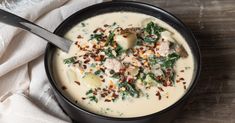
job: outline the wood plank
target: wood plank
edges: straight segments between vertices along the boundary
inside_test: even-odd
[[[200,79],[192,97],[190,99],[184,109],[181,115],[176,119],[174,123],[235,123],[235,0],[145,0],[144,2],[160,7],[172,13],[182,20],[193,32],[197,39],[201,49],[202,59],[202,70]],[[143,1],[141,0],[134,0],[137,1]]]

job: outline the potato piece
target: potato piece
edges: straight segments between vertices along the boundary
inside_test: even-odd
[[[71,69],[68,69],[66,73],[68,78],[69,82],[73,82],[77,80],[78,80],[76,73]]]
[[[139,71],[139,68],[138,67],[134,67],[133,68],[129,68],[126,70],[130,73],[131,77],[132,75],[133,77],[137,75]]]
[[[81,82],[85,83],[88,87],[92,88],[96,88],[101,86],[102,85],[102,81],[101,81],[100,77],[97,76],[91,73],[87,73],[81,80]]]
[[[161,32],[161,38],[165,40],[166,41],[175,42],[175,41],[172,36],[173,34],[172,33],[168,31],[163,31],[165,32]]]
[[[126,50],[133,47],[136,43],[137,37],[135,33],[127,32],[123,33],[125,34],[120,34],[115,36],[114,39],[124,50]]]

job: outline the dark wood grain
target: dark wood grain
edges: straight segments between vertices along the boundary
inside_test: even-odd
[[[174,123],[235,123],[235,0],[145,0],[144,2],[155,5],[164,9],[172,13],[182,20],[193,32],[197,39],[201,49],[202,59],[202,70],[199,82],[192,96],[183,110],[182,114],[176,119]],[[140,0],[134,0],[137,1],[142,1]]]

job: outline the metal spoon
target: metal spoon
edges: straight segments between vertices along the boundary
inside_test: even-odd
[[[67,52],[68,52],[72,43],[72,41],[65,39],[56,35],[41,27],[33,23],[18,16],[10,13],[1,9],[0,10],[0,22],[2,22],[9,25],[21,28],[30,32],[44,39],[53,44],[62,50],[62,51]]]

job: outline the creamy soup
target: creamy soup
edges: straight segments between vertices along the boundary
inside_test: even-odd
[[[90,18],[79,23],[66,33],[65,38],[75,41],[68,54],[58,49],[55,53],[53,60],[53,72],[58,86],[61,90],[74,104],[78,105],[84,109],[97,114],[113,117],[121,117],[123,118],[144,116],[158,112],[172,105],[182,97],[190,86],[194,68],[193,57],[188,45],[185,40],[173,27],[158,19],[148,15],[138,13],[126,12],[114,12],[100,15]]]

